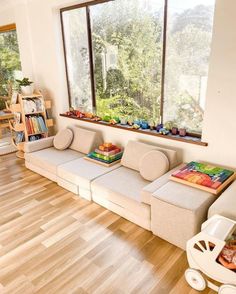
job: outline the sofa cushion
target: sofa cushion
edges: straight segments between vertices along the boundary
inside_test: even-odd
[[[56,149],[60,150],[64,150],[68,148],[71,144],[73,139],[73,134],[72,130],[68,129],[64,129],[60,131],[59,131],[54,138],[53,144]]]
[[[70,128],[73,132],[74,135],[72,143],[70,146],[70,149],[86,154],[90,153],[92,151],[99,145],[100,141],[98,138],[98,134],[96,132],[92,131],[91,131],[77,127],[73,126],[75,127],[70,127]]]
[[[29,153],[41,150],[48,148],[53,147],[54,135],[53,137],[49,137],[34,141],[25,142],[24,145],[24,151],[25,153]]]
[[[94,180],[100,176],[104,175],[109,172],[121,166],[119,165],[121,164],[117,164],[111,167],[105,167],[101,165],[91,162],[83,158],[79,158],[81,159],[74,160],[64,164],[60,165],[57,170],[58,176],[63,179],[69,182],[84,188],[90,190],[90,184],[92,180]]]
[[[169,161],[170,167],[171,169],[175,167],[178,164],[177,153],[176,151],[164,148],[159,147],[152,145],[139,142],[135,141],[129,141],[124,150],[124,153],[121,162],[123,166],[139,171],[139,161],[143,156],[144,155],[150,151],[154,150],[158,150],[164,153],[167,157]]]
[[[215,199],[215,195],[192,187],[171,181],[169,181],[156,191],[151,198],[151,228],[153,233],[159,237],[183,249],[186,249],[186,242],[200,231],[201,224],[206,220],[208,209]]]
[[[209,218],[216,214],[218,214],[236,221],[236,181],[232,183],[230,187],[223,192],[217,200],[213,203],[208,212],[208,216]]]
[[[142,189],[141,194],[141,201],[144,203],[151,205],[151,197],[154,192],[159,189],[163,186],[169,182],[169,179],[173,172],[183,167],[185,165],[183,164],[180,165],[169,171],[154,181],[150,183]]]
[[[91,185],[92,193],[94,193],[102,198],[104,198],[138,215],[142,218],[150,218],[150,206],[145,204],[141,203],[140,197],[140,193],[143,187],[147,185],[148,181],[144,180],[137,171],[132,170],[125,167],[121,167],[105,175],[100,177],[94,181],[93,181]]]
[[[153,181],[160,177],[164,174],[169,170],[169,161],[166,155],[163,153],[157,150],[153,150],[143,155],[139,162],[139,168],[141,176],[145,179],[149,181]]]
[[[62,151],[58,150],[53,147],[31,153],[26,153],[25,156],[25,160],[33,165],[35,165],[46,170],[47,171],[52,173],[55,174],[57,173],[57,167],[62,164],[70,161],[84,156],[84,154],[79,153],[75,151],[69,149]]]

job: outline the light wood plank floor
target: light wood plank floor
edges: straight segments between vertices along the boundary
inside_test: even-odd
[[[54,183],[24,168],[24,161],[17,159],[14,154],[0,157],[0,276],[0,293],[21,294],[41,293],[45,294],[58,293],[68,294],[77,293],[108,293],[117,294],[128,293],[193,294],[197,292],[188,287],[184,279],[184,272],[187,267],[186,253],[128,221],[94,203],[86,201],[59,187]],[[213,294],[211,290],[206,290],[203,294]]]

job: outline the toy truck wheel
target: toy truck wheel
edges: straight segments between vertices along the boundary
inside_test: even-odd
[[[194,269],[188,268],[185,273],[185,278],[188,284],[194,289],[198,291],[204,291],[207,285],[206,281],[200,272]]]
[[[236,294],[236,286],[230,285],[222,285],[219,289],[218,293],[221,294]]]

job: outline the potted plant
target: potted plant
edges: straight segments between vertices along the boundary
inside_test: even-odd
[[[22,93],[24,95],[31,95],[33,94],[33,90],[34,90],[32,86],[32,84],[33,82],[28,79],[30,78],[24,78],[21,80],[16,80],[16,83],[17,81],[19,85]]]

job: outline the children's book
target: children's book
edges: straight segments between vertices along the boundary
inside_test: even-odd
[[[198,188],[212,193],[217,194],[235,179],[235,172],[221,167],[211,165],[204,163],[194,162],[190,162],[184,166],[180,169],[176,171],[171,175],[171,179],[178,182]]]

